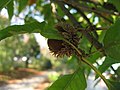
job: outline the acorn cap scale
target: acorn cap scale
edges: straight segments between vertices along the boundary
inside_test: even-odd
[[[73,51],[75,51],[73,47],[64,41],[62,40],[48,39],[48,45],[50,50],[53,54],[54,55],[58,57],[63,57],[64,55],[68,56],[72,56],[71,55],[76,52]],[[56,24],[55,27],[58,31],[64,38],[65,39],[72,43],[73,44],[77,47],[78,46],[79,38],[76,33],[76,29],[71,25],[65,22],[60,22]]]

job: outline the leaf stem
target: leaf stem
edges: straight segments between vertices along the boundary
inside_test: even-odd
[[[82,56],[82,61],[92,68],[101,78],[105,83],[108,88],[109,90],[110,88],[110,84],[103,75],[99,72],[95,66],[94,66],[87,60],[83,57]]]
[[[96,70],[98,69],[90,63],[86,58],[82,57],[81,58],[82,63],[83,62],[93,69],[101,78],[105,83],[108,88],[109,89],[110,89],[110,85],[111,85],[106,79],[99,71],[100,70]],[[79,49],[72,44],[72,43],[65,39],[63,40],[66,42],[74,48],[81,57],[82,53],[78,50]]]

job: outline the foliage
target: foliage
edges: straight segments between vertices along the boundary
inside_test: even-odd
[[[78,68],[73,74],[67,75],[66,75],[59,77],[57,81],[55,81],[53,85],[49,88],[47,89],[50,90],[57,90],[55,89],[60,90],[62,89],[65,90],[63,89],[68,90],[75,90],[73,89],[77,90],[80,89],[81,90],[85,90],[86,86],[86,83],[84,74],[80,72],[83,72],[81,68]],[[63,82],[65,83],[62,83]]]
[[[46,33],[46,30],[44,30],[45,24],[45,22],[40,23],[38,22],[34,22],[32,23],[31,23],[23,25],[14,25],[6,28],[0,31],[0,40],[4,39],[4,38],[19,34],[28,33],[35,33],[40,32],[42,35],[47,37],[48,38],[57,39],[61,39],[61,36],[58,34],[57,33],[54,29],[51,34],[51,31]]]
[[[39,51],[39,47],[36,42],[33,42],[34,40],[33,36],[32,38],[32,33],[30,36],[30,39],[28,43],[26,43],[28,44],[24,43],[23,39],[22,41],[23,35],[15,36],[9,38],[5,40],[2,40],[0,44],[0,52],[1,50],[0,56],[1,60],[0,61],[0,69],[1,67],[0,71],[2,72],[6,72],[12,69],[20,67],[25,67],[25,61],[22,61],[22,57],[28,57],[28,56],[32,57],[36,57],[36,54],[40,53],[37,51]],[[33,46],[37,48],[34,50],[33,51]],[[15,58],[17,59],[14,59]]]
[[[109,67],[112,68],[112,69],[117,77],[120,77],[118,70],[113,70],[115,69],[111,66],[116,63],[120,63],[120,50],[119,52],[120,44],[119,46],[120,34],[119,27],[120,21],[119,17],[120,15],[120,5],[119,0],[109,0],[105,2],[107,0],[99,0],[97,1],[91,0],[58,0],[6,0],[5,2],[1,1],[0,2],[0,11],[1,9],[6,8],[8,12],[9,16],[9,20],[11,20],[14,15],[20,17],[20,14],[26,12],[24,11],[28,11],[28,13],[24,15],[25,24],[23,25],[9,25],[8,27],[4,28],[0,31],[0,40],[5,41],[4,39],[11,36],[20,34],[29,33],[34,33],[38,32],[39,33],[45,37],[52,40],[56,39],[62,46],[60,47],[61,49],[66,46],[69,51],[68,53],[71,52],[71,47],[73,51],[72,53],[73,55],[71,60],[70,60],[73,65],[77,65],[72,61],[76,60],[78,67],[75,68],[76,70],[70,74],[62,76],[51,85],[48,89],[49,90],[57,90],[61,89],[68,90],[83,90],[87,87],[86,82],[85,74],[89,76],[90,70],[93,69],[97,75],[96,74],[96,78],[99,76],[104,81],[107,86],[109,90],[118,90],[120,81],[115,79],[112,81],[109,77],[108,81],[101,73],[107,71]],[[54,28],[55,24],[60,22],[64,22],[69,24],[62,24],[64,25],[55,29]],[[98,58],[102,58],[100,57],[105,57],[105,59],[102,65],[99,65],[98,62]],[[40,21],[34,17],[36,17],[38,16],[44,20],[43,22],[38,22]],[[78,40],[75,36],[81,40],[77,42],[78,46],[76,46],[76,42],[75,39]],[[98,69],[94,66],[93,65],[94,63],[98,63]],[[15,41],[10,41],[11,44]],[[64,51],[65,54],[68,51]],[[75,31],[71,31],[74,29],[75,29]],[[65,44],[64,45],[62,44],[61,43],[61,42]],[[53,49],[53,51],[57,51],[55,50]],[[67,47],[68,45],[70,48]],[[72,26],[72,30],[71,29]]]
[[[110,27],[106,33],[104,40],[104,44],[106,49],[105,48],[107,55],[108,53],[108,57],[109,56],[117,60],[118,60],[118,63],[120,59],[119,52],[120,54],[119,49],[120,48],[119,45],[120,35],[118,34],[120,34],[119,30],[120,26],[119,27],[120,23],[120,19],[118,19],[115,23],[115,24]]]

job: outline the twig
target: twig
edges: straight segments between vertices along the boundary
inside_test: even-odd
[[[104,2],[102,5],[99,1],[100,0],[96,1],[98,0],[80,0],[80,1],[88,3],[91,3],[95,5],[95,7],[98,6],[100,6],[106,10],[110,10],[114,11],[115,14],[116,12],[119,13],[116,8],[113,4],[108,2]]]
[[[78,28],[76,29],[80,32],[82,32],[86,30],[86,32],[98,31],[103,30],[101,31],[105,31],[109,29],[109,27],[99,27],[95,29],[87,28],[89,29],[82,28]]]
[[[77,21],[76,23],[76,20],[66,8],[65,8],[63,3],[56,0],[56,1],[61,8],[67,16],[68,16],[71,21],[71,23],[72,21],[74,25],[78,27],[80,25]]]
[[[86,2],[93,3],[95,5],[100,5],[101,7],[101,4],[96,0],[81,0],[79,1]]]
[[[96,49],[102,51],[103,55],[105,55],[105,53],[103,49],[103,45],[102,47],[101,43],[98,42],[93,36],[88,33],[85,29],[81,28],[81,26],[77,21],[67,9],[65,8],[63,3],[58,1],[59,0],[54,0],[56,3],[57,1],[57,3],[61,8],[64,12],[69,18],[74,25],[78,27],[79,26],[78,30],[81,31],[82,34],[87,37],[88,40],[94,45]],[[96,30],[106,30],[110,27],[98,27],[100,28],[96,28]],[[111,69],[114,71],[114,68]],[[94,29],[90,30],[91,31]]]
[[[76,7],[84,11],[92,12],[97,13],[103,13],[107,15],[113,15],[120,16],[120,13],[115,12],[107,10],[104,10],[99,8],[95,8],[83,5],[84,4],[77,3],[73,1],[75,0],[64,1],[66,0],[61,0],[59,1],[66,3],[64,4],[70,5],[74,7]]]
[[[84,11],[83,13],[80,9],[76,8],[77,10],[87,22],[90,26],[90,29],[91,27],[94,31],[93,32],[96,38],[97,39],[98,39],[98,35],[96,31],[94,30],[96,29],[92,24],[85,14],[84,15]]]
[[[86,31],[80,32],[85,36],[86,36],[89,41],[94,45],[97,50],[103,50],[103,48],[102,44],[97,41],[94,37],[85,30]],[[72,15],[65,7],[63,3],[56,0],[56,1],[61,8],[64,12],[69,18],[74,25],[78,27],[79,26],[80,28],[80,25],[77,21]]]
[[[111,85],[113,87],[111,83],[109,83],[106,79],[101,73],[101,71],[100,73],[98,69],[97,71],[97,68],[90,63],[88,59],[87,61],[84,57],[80,56],[83,54],[78,50],[78,48],[73,45],[73,44],[68,41],[64,39],[64,41],[68,43],[70,45],[75,49],[79,56],[78,57],[79,59],[90,67],[95,71],[95,73],[99,75],[100,78],[101,76],[101,78],[105,83],[109,90]]]
[[[82,11],[82,8],[78,7],[80,6],[74,6],[76,5],[69,3],[65,3],[72,7],[76,9],[83,17],[88,23],[91,27],[91,24],[89,20]],[[105,11],[106,10],[102,10],[105,12],[99,11],[97,11],[97,8],[93,8],[89,7],[88,9],[90,9],[91,8],[95,14],[96,14],[101,17],[107,21],[111,23],[113,23],[113,21],[112,21],[104,16],[105,15],[100,14],[102,13],[106,14]],[[80,4],[80,5],[82,4],[74,2],[76,4]],[[86,6],[85,6],[86,8],[88,7]],[[83,9],[83,10],[84,10],[85,9]],[[100,10],[101,10],[101,9],[100,8]],[[108,15],[108,14],[107,13],[107,15]],[[73,2],[72,2],[72,3],[73,3]]]
[[[100,13],[98,13],[96,12],[97,15],[101,17],[105,20],[112,24],[113,24],[113,21],[107,18],[103,15]]]

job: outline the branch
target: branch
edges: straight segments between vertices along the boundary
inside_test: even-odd
[[[87,33],[95,31],[101,31],[99,30],[105,31],[109,29],[109,27],[99,27],[95,29],[90,28],[86,29],[86,28],[78,28],[76,29],[80,32],[84,32],[86,30],[86,32],[89,32]]]
[[[100,5],[101,7],[101,4],[96,0],[81,0],[79,1],[86,2],[93,3],[95,5]]]
[[[80,9],[76,8],[77,10],[87,22],[94,31],[93,32],[97,40],[98,36],[98,35],[96,31],[94,30],[97,28],[93,27],[93,26],[89,19],[87,17],[84,13],[84,11],[83,13]]]
[[[71,21],[72,22],[74,23],[72,24],[78,27],[80,25],[77,21],[76,23],[76,20],[71,14],[65,7],[63,3],[56,0],[55,0],[61,8],[66,15],[68,16]]]
[[[107,15],[113,15],[120,16],[120,13],[115,12],[107,10],[104,10],[99,8],[95,8],[83,5],[83,4],[78,3],[74,2],[74,0],[73,1],[71,0],[67,1],[63,0],[59,0],[61,1],[68,5],[78,8],[84,11],[92,12],[97,13],[103,13]]]
[[[90,63],[89,60],[85,59],[82,55],[81,57],[82,53],[78,50],[78,48],[68,41],[64,39],[65,43],[66,42],[74,48],[78,54],[78,56],[79,60],[80,60],[86,64],[95,71],[95,73],[99,75],[100,78],[101,76],[101,78],[105,83],[108,88],[109,90],[111,85],[112,88],[113,86],[113,85],[107,81],[105,77],[103,76],[99,70],[97,70],[97,68]]]
[[[88,10],[91,8],[93,12],[104,19],[110,23],[113,23],[113,21],[107,18],[103,15],[100,13],[102,13],[106,14],[108,11],[105,13],[105,9],[104,12],[100,11],[97,11],[97,8],[93,8],[85,6],[87,10],[88,7]],[[76,6],[70,3],[69,4],[65,2],[63,2],[74,8],[79,12],[88,23],[91,27],[91,24],[89,20],[82,11],[82,8],[78,7],[80,6]],[[80,4],[80,5],[82,4],[74,2],[76,4]],[[83,7],[84,7],[84,6],[83,5]],[[84,10],[85,9],[83,9],[83,10]],[[100,8],[100,10],[101,10],[101,9]],[[107,15],[108,15],[108,14],[107,13]],[[73,2],[72,2],[72,3],[73,3]]]
[[[97,15],[101,17],[105,20],[112,24],[113,24],[113,21],[107,18],[103,15],[100,13],[98,13],[96,12]]]
[[[97,50],[101,50],[104,51],[103,48],[102,44],[97,41],[94,37],[85,30],[86,31],[81,32],[83,35],[87,37],[87,38],[91,43],[92,44],[94,45]],[[53,0],[57,2],[56,3],[60,6],[64,13],[68,16],[71,21],[75,26],[76,28],[76,26],[79,27],[77,26],[82,27],[80,25],[70,12],[66,9],[63,3],[57,0]]]
[[[58,3],[58,4],[64,12],[69,18],[74,25],[78,27],[79,26],[78,30],[85,36],[86,36],[89,41],[94,45],[97,50],[99,50],[103,51],[103,53],[102,51],[103,55],[105,55],[105,51],[104,53],[103,47],[101,44],[102,43],[100,43],[91,35],[88,33],[94,30],[106,30],[110,27],[101,27],[94,29],[90,29],[86,31],[83,27],[82,29],[81,26],[77,21],[67,9],[65,8],[63,3],[58,1],[59,0],[53,0]],[[111,67],[113,71],[114,71],[114,68]]]

